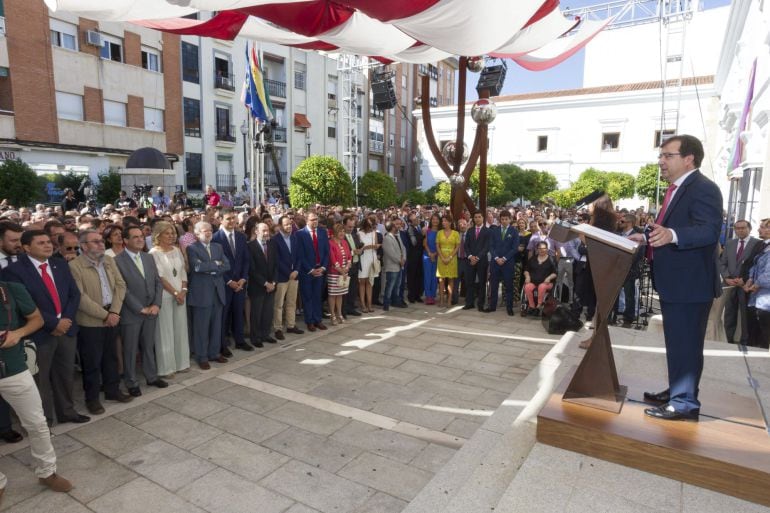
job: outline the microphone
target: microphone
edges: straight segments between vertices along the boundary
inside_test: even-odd
[[[591,203],[595,201],[605,194],[605,191],[595,190],[582,198],[576,201],[572,208],[578,209],[582,208]]]

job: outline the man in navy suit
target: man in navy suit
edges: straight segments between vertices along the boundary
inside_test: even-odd
[[[227,363],[227,358],[220,354],[222,330],[222,313],[226,299],[223,275],[230,269],[229,261],[225,258],[222,245],[212,242],[212,229],[210,224],[201,220],[195,224],[194,231],[197,241],[188,246],[187,251],[189,266],[189,291],[187,300],[193,314],[193,344],[196,361],[202,370],[211,369],[209,361],[215,361],[219,363]]]
[[[490,227],[490,251],[491,255],[489,284],[490,290],[490,297],[489,308],[484,312],[491,312],[496,310],[498,299],[498,289],[501,279],[505,293],[507,315],[513,316],[513,282],[514,258],[518,250],[518,242],[519,238],[518,231],[510,225],[511,217],[507,210],[502,210],[499,216],[501,227]]]
[[[305,332],[296,327],[295,321],[296,315],[296,302],[298,291],[298,257],[299,251],[296,234],[292,233],[292,219],[284,214],[279,220],[279,233],[271,238],[270,247],[277,261],[276,284],[275,300],[273,318],[273,326],[276,340],[285,340],[283,329],[285,319],[287,333],[301,334]]]
[[[661,175],[670,184],[656,221],[648,235],[648,242],[652,247],[652,264],[654,283],[659,295],[663,318],[669,383],[669,388],[661,393],[644,393],[645,400],[660,405],[645,410],[645,415],[666,420],[698,420],[700,406],[698,389],[703,367],[703,347],[708,317],[713,300],[721,294],[721,286],[717,263],[719,235],[722,222],[722,196],[719,188],[698,171],[704,155],[702,143],[694,136],[682,135],[669,138],[661,147],[659,162]],[[644,238],[640,233],[629,238],[640,241]]]
[[[25,254],[21,254],[16,262],[10,264],[3,272],[3,280],[23,283],[43,316],[44,326],[29,337],[36,343],[39,369],[38,382],[45,416],[50,426],[55,418],[60,423],[68,422],[81,423],[88,422],[90,418],[77,412],[74,407],[73,395],[77,342],[76,337],[78,328],[75,318],[80,302],[80,292],[67,264],[63,260],[51,259],[54,250],[49,236],[44,230],[29,230],[21,235],[21,244]]]
[[[228,357],[233,356],[227,344],[226,336],[229,330],[234,340],[236,348],[248,351],[254,351],[253,347],[244,340],[244,324],[246,288],[249,272],[249,254],[247,250],[247,240],[244,234],[235,230],[237,223],[237,215],[231,210],[223,210],[220,228],[212,237],[212,241],[221,245],[224,250],[224,254],[230,265],[230,270],[224,273],[223,277],[225,282],[226,301],[223,313],[221,345],[221,352],[223,356]]]
[[[322,289],[324,285],[324,277],[328,266],[329,250],[328,235],[326,229],[318,229],[318,215],[314,212],[310,212],[307,216],[305,229],[297,231],[299,275],[299,287],[303,305],[305,321],[309,331],[328,329],[322,322]]]
[[[489,236],[489,230],[484,224],[484,214],[479,211],[473,215],[474,225],[467,230],[465,240],[465,253],[467,260],[466,273],[466,303],[463,309],[473,309],[477,300],[478,311],[484,311],[486,298],[486,286],[488,266]]]
[[[256,239],[249,242],[248,249],[251,261],[250,266],[248,292],[250,300],[250,335],[252,344],[257,347],[263,347],[263,342],[276,343],[276,339],[269,335],[273,324],[276,284],[277,261],[269,246],[270,236],[270,229],[266,223],[259,223],[255,228]]]

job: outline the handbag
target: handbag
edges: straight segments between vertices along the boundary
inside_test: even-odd
[[[350,283],[350,276],[348,275],[339,275],[338,282],[338,287],[343,288],[347,289],[349,287]]]
[[[379,258],[375,257],[374,259],[371,267],[372,271],[372,276],[379,276],[381,273],[381,262],[380,264]]]
[[[26,339],[21,342],[24,344],[25,358],[28,369],[33,376],[38,374],[39,368],[37,361],[37,349],[34,340]]]

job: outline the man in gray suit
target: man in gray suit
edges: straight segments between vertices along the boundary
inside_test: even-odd
[[[124,365],[123,377],[129,393],[133,397],[142,396],[136,376],[136,352],[140,347],[142,352],[142,367],[148,385],[164,389],[169,384],[158,377],[155,358],[156,326],[162,298],[162,284],[153,257],[143,251],[145,243],[143,232],[139,227],[131,226],[123,230],[124,250],[114,259],[126,285],[126,293],[121,313],[120,327],[123,345]]]
[[[742,265],[752,253],[755,245],[760,241],[750,236],[751,226],[747,220],[740,220],[735,222],[733,227],[736,237],[727,241],[719,261],[720,273],[726,286],[733,286],[725,300],[724,324],[727,341],[731,343],[737,343],[734,339],[737,326],[740,321],[740,343],[745,345],[748,341],[747,297],[742,288],[744,284],[740,271]]]
[[[201,221],[195,224],[194,231],[197,241],[187,247],[189,270],[189,290],[187,301],[192,310],[193,320],[193,342],[196,361],[202,370],[210,369],[209,361],[228,362],[227,358],[220,354],[222,331],[222,319],[223,309],[226,301],[223,274],[231,269],[220,244],[212,242],[212,228],[209,223]]]

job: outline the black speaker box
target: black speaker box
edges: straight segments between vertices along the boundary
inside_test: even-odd
[[[380,110],[385,110],[394,108],[397,104],[397,101],[393,84],[391,80],[380,81],[372,82],[373,102],[376,108]]]

